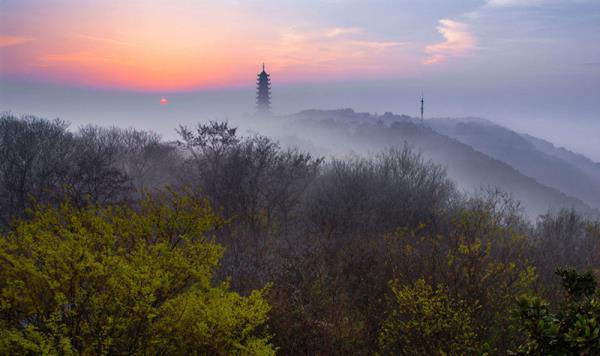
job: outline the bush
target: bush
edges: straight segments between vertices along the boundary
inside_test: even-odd
[[[549,303],[536,296],[525,296],[519,299],[519,313],[521,320],[521,329],[526,338],[516,353],[526,355],[595,355],[600,354],[600,295],[594,275],[589,272],[579,273],[572,269],[558,269],[556,273],[562,279],[562,284],[567,294],[557,313],[551,311]]]
[[[446,288],[441,285],[434,289],[421,278],[412,285],[402,286],[395,282],[390,283],[393,294],[392,307],[379,335],[379,342],[382,354],[399,355],[411,355],[415,354],[424,355],[455,354],[473,353],[477,348],[477,337],[471,316],[474,311],[473,307],[468,305],[463,301],[452,298]]]
[[[211,280],[223,251],[222,247],[211,241],[207,235],[221,223],[208,206],[173,193],[163,193],[154,198],[146,197],[137,209],[115,206],[76,208],[66,202],[58,208],[36,208],[30,220],[18,222],[13,231],[0,238],[0,354],[40,354],[186,354],[194,351],[202,354],[273,354],[274,350],[264,329],[269,307],[263,297],[264,291],[254,291],[247,297],[229,291],[226,282],[213,287]]]

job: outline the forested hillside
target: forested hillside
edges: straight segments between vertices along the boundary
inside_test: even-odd
[[[347,124],[301,115],[282,124],[298,129],[298,135],[287,140],[314,144],[314,151],[333,145],[341,150],[323,157],[285,146],[263,135],[242,133],[225,122],[206,122],[178,129],[179,141],[167,142],[151,132],[130,129],[86,127],[70,131],[65,122],[3,114],[0,123],[0,354],[276,354],[507,354],[594,354],[599,353],[600,313],[595,276],[600,270],[600,222],[578,212],[586,206],[463,144],[410,121]],[[577,208],[556,210],[530,220],[518,202],[520,192],[539,203],[554,202]],[[468,195],[456,188],[471,181],[454,181],[477,174],[473,180],[511,183],[513,196],[493,187]],[[336,154],[363,144],[361,155]],[[435,162],[448,158],[447,169]]]

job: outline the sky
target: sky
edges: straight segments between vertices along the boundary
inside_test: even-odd
[[[76,124],[93,122],[123,126],[140,126],[169,134],[178,123],[196,120],[198,116],[223,117],[253,112],[255,76],[264,61],[273,81],[273,109],[282,114],[304,109],[349,107],[370,112],[392,111],[416,116],[421,92],[426,96],[427,116],[481,116],[520,131],[533,134],[600,160],[600,0],[300,0],[225,0],[217,1],[195,0],[0,0],[0,110],[63,118]],[[168,98],[168,105],[159,104],[162,97]]]

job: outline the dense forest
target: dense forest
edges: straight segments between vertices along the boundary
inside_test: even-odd
[[[442,168],[406,145],[391,146],[372,155],[347,158],[317,157],[257,134],[244,136],[226,122],[201,123],[194,127],[178,127],[179,140],[166,143],[159,135],[141,130],[84,126],[72,132],[64,121],[4,114],[0,118],[0,354],[255,354],[310,355],[365,354],[436,355],[485,354],[584,355],[600,354],[600,295],[595,280],[600,268],[600,222],[572,210],[554,211],[529,220],[513,196],[494,188],[473,196],[462,193]]]

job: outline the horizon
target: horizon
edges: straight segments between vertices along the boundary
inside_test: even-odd
[[[411,1],[361,3],[355,0],[316,2],[271,1],[179,2],[155,1],[148,3],[137,1],[74,2],[55,0],[45,2],[4,0],[0,2],[0,110],[62,118],[77,125],[93,122],[153,129],[164,135],[173,135],[163,121],[172,122],[172,127],[195,120],[243,116],[253,112],[255,76],[264,61],[273,81],[273,111],[287,114],[306,109],[334,109],[347,107],[370,113],[390,112],[418,116],[421,91],[425,97],[425,117],[481,117],[519,132],[529,133],[600,162],[600,151],[596,132],[600,132],[600,48],[589,44],[600,42],[600,3],[588,0],[471,0],[456,2],[434,0],[416,3]],[[168,98],[168,105],[159,105],[162,97]]]
[[[49,83],[31,83],[13,82],[0,88],[0,111],[9,111],[19,115],[30,114],[50,118],[59,118],[70,123],[73,128],[88,124],[104,126],[131,127],[157,132],[167,139],[176,139],[175,130],[179,124],[190,125],[211,120],[241,121],[253,115],[255,110],[255,88],[249,86],[224,89],[216,89],[163,93],[123,90],[100,89],[87,86],[68,86]],[[535,96],[535,89],[524,88],[514,95],[504,95],[502,100],[490,100],[490,96],[499,96],[506,91],[501,87],[483,91],[475,87],[465,87],[460,91],[451,91],[442,84],[424,93],[425,101],[425,119],[436,118],[481,118],[520,133],[528,134],[548,141],[555,145],[586,156],[596,162],[600,162],[600,152],[597,132],[600,132],[600,124],[597,119],[595,96],[590,90],[588,97],[581,97],[577,93],[556,91],[550,95]],[[286,115],[309,109],[331,110],[349,108],[359,112],[378,114],[389,112],[400,115],[419,116],[421,93],[417,82],[382,81],[337,83],[307,83],[300,85],[278,85],[277,76],[273,76],[273,109],[276,115]],[[580,101],[583,105],[563,105],[564,101],[571,102]],[[161,98],[168,99],[168,105],[161,105]]]

